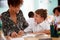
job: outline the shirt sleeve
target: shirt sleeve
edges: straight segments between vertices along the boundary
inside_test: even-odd
[[[23,31],[26,32],[32,32],[32,28],[33,27],[29,26]]]
[[[23,16],[24,21],[23,19],[23,27],[24,29],[28,27],[28,23],[26,21],[24,17]]]
[[[24,12],[20,11],[20,16],[23,23],[23,29],[27,28],[28,26],[28,24],[23,15],[23,13]]]
[[[47,21],[43,21],[40,25],[42,26],[44,30],[50,30],[50,25]]]

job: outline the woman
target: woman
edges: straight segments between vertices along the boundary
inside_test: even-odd
[[[2,29],[4,33],[5,36],[17,37],[17,36],[22,34],[23,32],[20,30],[24,30],[28,25],[26,22],[22,12],[20,8],[23,3],[23,0],[6,0],[8,1],[8,5],[9,7],[8,11],[2,13],[2,19],[1,17],[2,21],[3,25],[2,24]]]

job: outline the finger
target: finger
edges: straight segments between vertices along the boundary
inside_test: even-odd
[[[13,39],[15,36],[14,32],[11,36]]]

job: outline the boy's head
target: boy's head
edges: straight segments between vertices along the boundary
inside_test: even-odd
[[[57,7],[53,9],[53,11],[54,15],[59,16],[60,12],[60,7]]]
[[[47,17],[47,10],[43,9],[39,9],[35,11],[35,15],[34,16],[35,22],[40,23],[46,19]]]
[[[34,12],[32,11],[31,10],[28,14],[29,18],[33,18],[34,16]]]

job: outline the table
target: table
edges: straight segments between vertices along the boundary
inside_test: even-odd
[[[52,36],[52,40],[60,40],[60,36],[59,38],[53,38]]]
[[[41,38],[26,38],[23,40],[39,40]],[[60,40],[60,38],[52,38],[52,40]]]
[[[36,36],[32,34],[28,34],[26,35],[25,35],[21,37],[15,38],[11,38],[11,40],[37,40],[47,38],[51,38],[50,35],[46,36],[48,35],[43,36],[43,35],[38,36],[40,35]],[[56,38],[52,37],[52,40],[60,40],[60,38]]]
[[[36,34],[27,34],[19,38],[11,38],[11,40],[38,40],[43,38],[44,39],[44,38],[50,38],[50,35],[49,36],[45,34],[39,34],[39,35],[36,35]],[[40,35],[40,36],[39,36]]]
[[[18,38],[14,38],[10,40],[37,40],[47,38],[51,38],[50,35],[46,36],[48,35],[42,36],[33,36],[35,35],[31,36],[32,34],[31,35],[26,37],[26,35],[22,37]],[[53,38],[52,36],[52,40],[60,40],[60,38]]]

